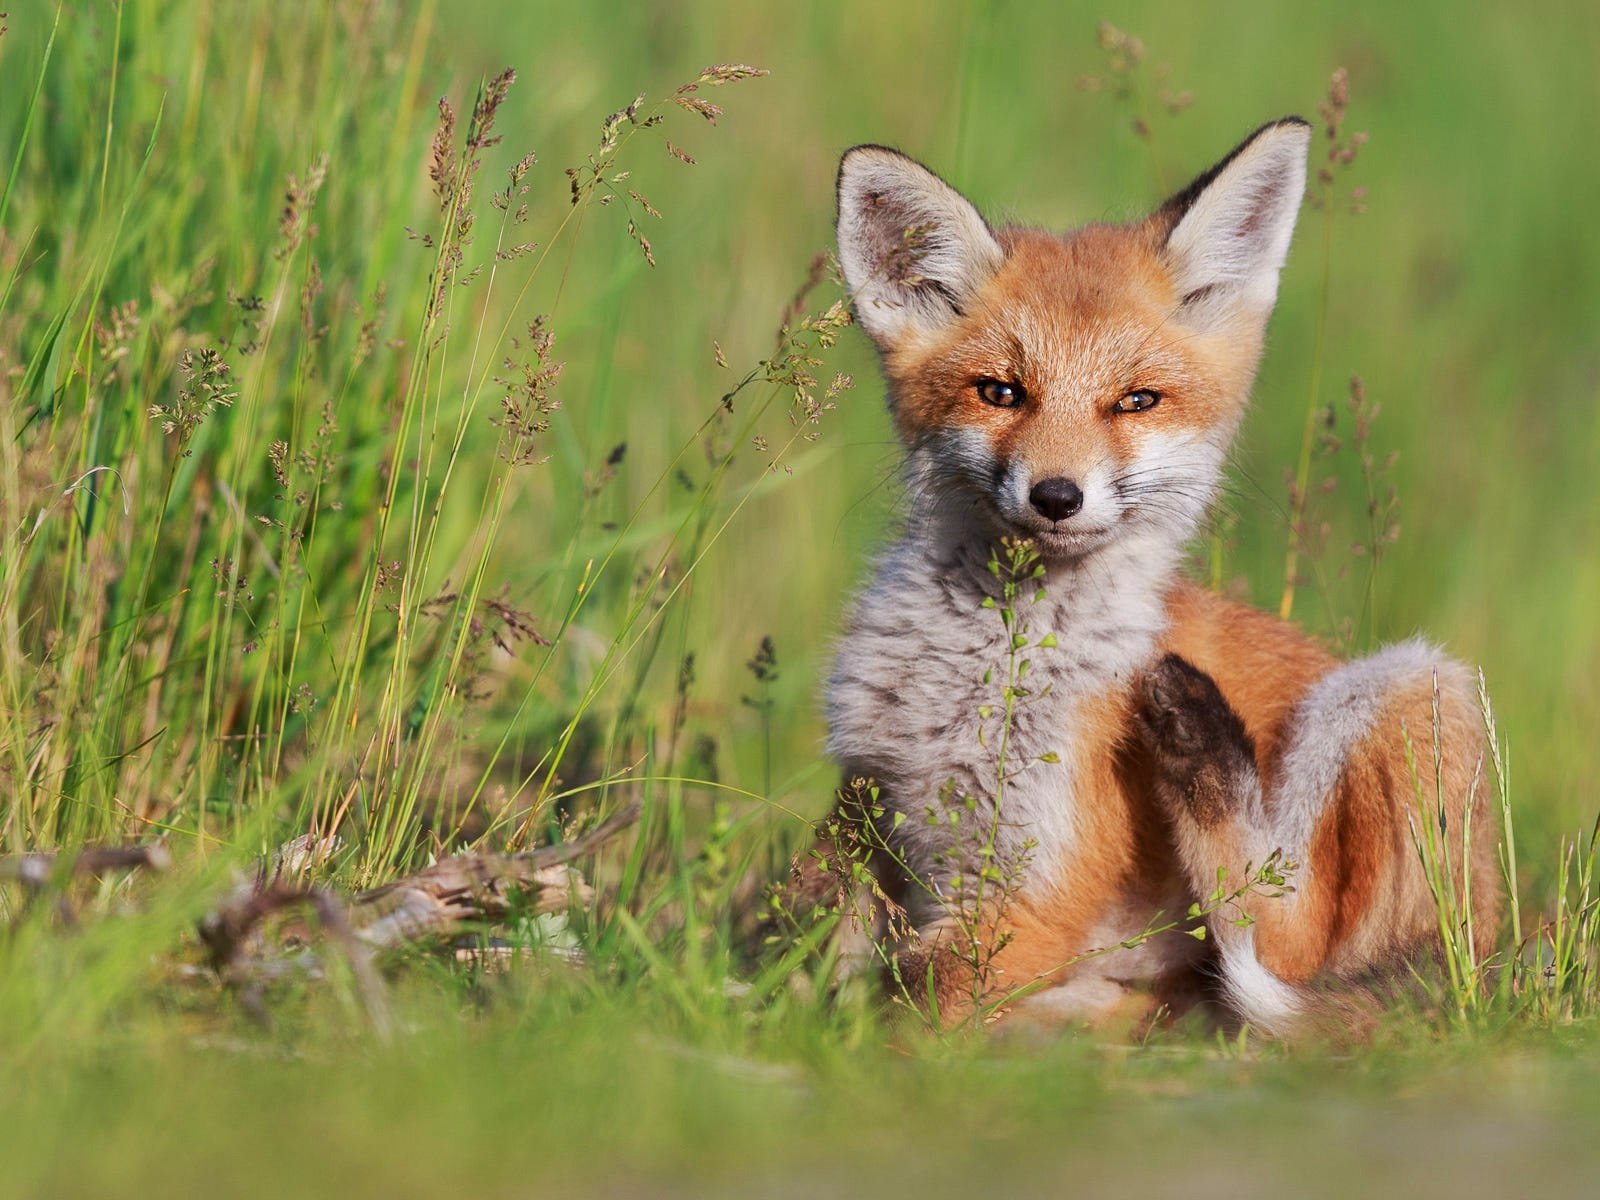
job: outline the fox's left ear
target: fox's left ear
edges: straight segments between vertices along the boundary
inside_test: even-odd
[[[1305,188],[1310,125],[1299,117],[1288,117],[1257,130],[1224,159],[1163,205],[1152,219],[1166,230],[1165,255],[1178,290],[1183,319],[1196,328],[1210,329],[1242,323],[1264,324],[1275,302],[1280,271],[1284,263]]]

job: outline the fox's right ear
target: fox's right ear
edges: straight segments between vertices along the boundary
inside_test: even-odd
[[[976,208],[948,184],[922,165],[892,149],[864,144],[850,150],[842,157],[838,178],[838,244],[840,261],[859,323],[881,348],[887,350],[909,338],[934,335],[960,315],[978,290],[1003,264],[1004,252]]]

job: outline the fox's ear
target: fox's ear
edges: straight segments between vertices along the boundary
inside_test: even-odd
[[[895,150],[869,145],[852,148],[842,158],[838,178],[838,241],[840,261],[860,324],[881,348],[888,349],[908,337],[935,334],[963,311],[974,294],[1001,266],[1005,254],[976,208],[936,174]]]
[[[1264,324],[1271,311],[1305,187],[1307,151],[1312,127],[1298,117],[1288,117],[1260,128],[1220,162],[1163,205],[1153,219],[1166,229],[1166,261],[1176,283],[1184,319],[1196,328],[1213,328],[1242,321]]]

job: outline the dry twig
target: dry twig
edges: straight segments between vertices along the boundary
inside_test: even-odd
[[[471,923],[501,920],[519,909],[536,915],[564,911],[574,901],[588,905],[595,895],[570,862],[591,853],[636,821],[640,810],[636,801],[587,833],[568,842],[517,853],[467,853],[442,860],[406,878],[359,895],[349,905],[328,889],[286,882],[282,875],[240,888],[202,922],[199,930],[218,975],[239,993],[245,1006],[260,1019],[266,1016],[261,994],[269,983],[294,974],[319,974],[320,966],[313,955],[275,956],[261,947],[258,930],[265,917],[302,904],[312,908],[324,933],[338,944],[347,959],[374,1027],[385,1035],[390,1025],[381,981],[373,964],[373,952],[444,939]]]
[[[339,945],[349,964],[366,1011],[380,1037],[387,1039],[391,1026],[382,982],[373,964],[371,949],[353,932],[342,900],[325,889],[274,883],[262,888],[244,887],[200,923],[200,935],[211,952],[213,965],[223,980],[238,990],[245,1007],[264,1023],[266,1014],[262,996],[266,984],[286,973],[282,963],[260,960],[246,953],[255,941],[254,932],[264,919],[275,912],[304,904],[313,910],[324,933]],[[299,964],[303,969],[316,967],[313,958]]]
[[[0,881],[15,881],[23,887],[29,906],[53,885],[58,886],[77,876],[100,876],[119,870],[165,871],[171,864],[170,854],[164,844],[157,842],[141,846],[89,847],[73,854],[44,851],[0,857]],[[64,890],[57,901],[57,913],[63,922],[70,925],[75,921],[75,913]]]

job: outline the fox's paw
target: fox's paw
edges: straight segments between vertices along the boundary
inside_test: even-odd
[[[1204,825],[1214,824],[1235,810],[1246,788],[1255,783],[1255,749],[1243,723],[1210,677],[1177,655],[1166,654],[1140,680],[1136,690],[1137,716],[1145,744],[1152,756],[1158,790],[1164,802]]]

